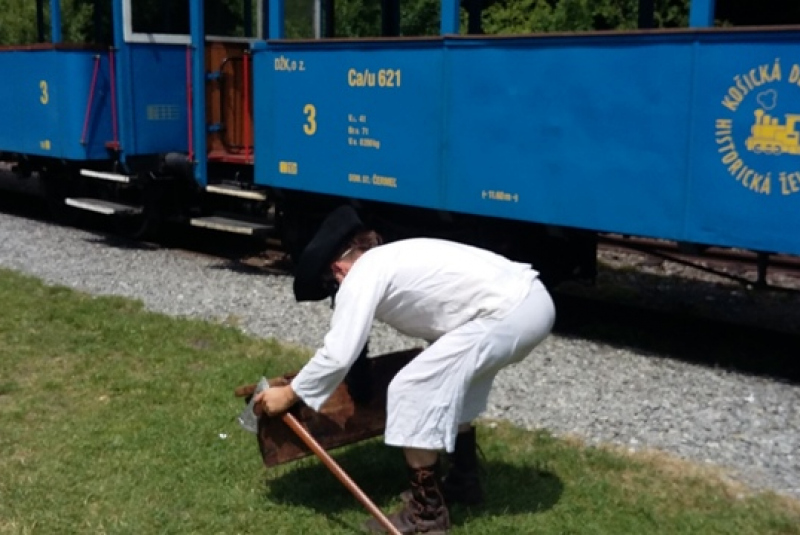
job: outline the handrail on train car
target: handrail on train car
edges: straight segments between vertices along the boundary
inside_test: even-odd
[[[192,48],[190,44],[186,48],[186,70],[187,120],[187,144],[188,160],[190,163],[194,161],[194,146],[193,95],[194,94],[192,80]]]
[[[84,122],[80,143],[84,146],[86,143],[86,138],[94,97],[97,81],[100,63],[100,55],[94,55],[94,64],[87,105],[85,113]]]
[[[252,120],[250,110],[250,78],[249,74],[250,66],[250,50],[245,50],[243,56],[243,67],[244,85],[243,89],[244,93],[243,98],[244,102],[243,119],[243,143],[245,151],[246,161],[253,162],[254,143],[252,137]]]
[[[191,64],[192,69],[191,76],[191,82],[193,86],[192,95],[192,114],[195,118],[193,122],[193,141],[197,149],[190,161],[194,164],[193,172],[195,180],[201,187],[205,187],[208,181],[207,168],[208,159],[206,150],[207,140],[206,126],[204,121],[206,104],[205,87],[205,18],[202,2],[192,1],[190,5],[190,30],[191,38],[190,49],[192,53]]]
[[[119,140],[118,130],[117,107],[116,80],[117,81],[115,65],[116,64],[115,59],[116,50],[112,47],[109,51],[110,90],[111,92],[111,104],[112,126],[113,139],[112,143],[106,145],[114,150],[119,151],[121,147]]]

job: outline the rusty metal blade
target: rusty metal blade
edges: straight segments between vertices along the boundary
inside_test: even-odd
[[[300,403],[289,411],[311,434],[326,451],[355,443],[383,434],[386,420],[386,392],[389,384],[395,374],[422,350],[417,348],[410,350],[382,355],[368,359],[374,396],[366,403],[357,404],[353,399],[346,384],[339,385],[329,400],[317,412]],[[258,443],[265,466],[271,467],[305,457],[312,453],[299,437],[279,418],[272,418],[262,415],[258,420]],[[270,386],[286,385],[297,373],[293,373],[269,379]],[[236,396],[249,397],[256,391],[256,384],[236,388]]]

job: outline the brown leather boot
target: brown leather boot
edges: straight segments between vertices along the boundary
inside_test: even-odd
[[[430,535],[446,535],[450,525],[449,513],[439,486],[438,462],[431,466],[417,469],[409,468],[410,484],[410,496],[401,509],[387,516],[389,520],[403,535],[423,533]],[[387,533],[384,528],[376,519],[371,518],[363,526],[368,533]]]
[[[457,435],[454,452],[450,457],[451,465],[447,475],[443,479],[441,483],[442,492],[448,503],[460,503],[466,505],[477,505],[483,503],[484,495],[479,476],[478,448],[475,427],[471,427],[468,431],[462,432]]]
[[[440,488],[447,504],[458,503],[471,506],[483,503],[484,495],[479,476],[478,448],[475,427],[471,427],[468,431],[457,434],[454,452],[449,455],[450,467],[448,473],[440,482]],[[400,496],[401,500],[406,503],[411,499],[411,491],[404,491]]]

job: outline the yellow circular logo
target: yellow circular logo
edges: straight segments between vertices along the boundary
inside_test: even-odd
[[[780,62],[778,58],[772,63],[759,65],[734,76],[733,81],[721,100],[723,111],[715,121],[715,136],[721,163],[729,175],[750,191],[763,195],[792,195],[800,192],[800,109],[800,65],[792,64],[787,77],[782,70]]]

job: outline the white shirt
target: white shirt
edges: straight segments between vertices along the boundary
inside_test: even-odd
[[[449,241],[425,238],[416,238],[391,243],[369,250],[356,260],[340,286],[330,328],[323,345],[292,381],[293,390],[311,408],[318,410],[342,381],[366,342],[374,319],[379,320],[410,336],[432,341],[475,318],[492,316],[500,318],[515,308],[526,296],[538,273],[530,265],[514,262],[489,251]]]

